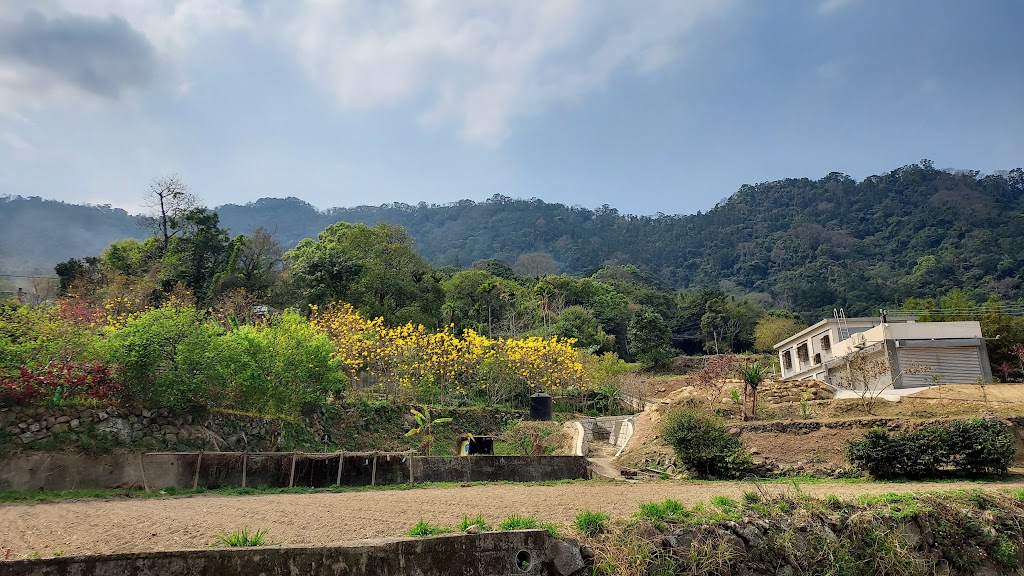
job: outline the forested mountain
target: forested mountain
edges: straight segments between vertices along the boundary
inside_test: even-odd
[[[924,161],[859,181],[835,172],[819,180],[791,179],[746,186],[709,212],[683,216],[632,216],[607,206],[593,209],[497,196],[480,203],[465,200],[445,205],[390,204],[320,211],[296,198],[264,199],[244,205],[227,205],[216,208],[222,226],[239,235],[262,225],[287,249],[338,221],[372,224],[386,221],[406,227],[421,255],[436,266],[468,267],[476,261],[495,258],[526,265],[531,257],[556,264],[559,272],[585,276],[608,264],[634,264],[668,288],[715,288],[814,318],[842,305],[852,314],[872,313],[879,305],[892,304],[910,296],[932,296],[956,288],[1014,299],[1021,298],[1021,276],[1024,265],[1024,170],[982,177],[975,171],[944,171]],[[0,200],[0,266],[4,271],[50,268],[63,259],[99,254],[113,239],[150,235],[123,211],[14,197]]]

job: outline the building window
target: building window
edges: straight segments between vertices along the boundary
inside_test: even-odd
[[[818,353],[814,355],[814,364],[817,365],[821,364],[821,355],[822,354]]]
[[[783,367],[788,370],[793,368],[792,356],[790,350],[786,350],[782,355]]]
[[[797,346],[797,356],[800,361],[805,363],[809,361],[809,355],[808,346],[806,342]]]
[[[830,335],[826,335],[821,338],[821,346],[822,350],[827,351],[831,351],[831,344]]]

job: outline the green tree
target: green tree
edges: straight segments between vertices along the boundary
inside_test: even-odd
[[[775,344],[795,334],[806,327],[805,323],[795,318],[775,315],[767,315],[759,319],[754,330],[754,349],[760,352],[771,352]]]
[[[631,357],[648,367],[665,365],[672,358],[671,339],[671,333],[663,317],[651,308],[642,306],[630,319],[627,329],[627,346]]]
[[[384,223],[372,227],[361,224],[337,223],[322,231],[316,240],[306,238],[284,256],[290,263],[296,278],[307,289],[311,302],[321,303],[339,299],[347,301],[368,317],[382,317],[390,324],[401,324],[409,321],[430,326],[436,325],[442,301],[443,293],[429,266],[415,251],[412,240],[400,226]]]

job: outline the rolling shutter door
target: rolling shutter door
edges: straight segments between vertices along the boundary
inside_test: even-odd
[[[899,366],[902,376],[903,388],[929,386],[935,383],[933,379],[935,374],[940,375],[939,384],[973,384],[982,375],[978,347],[922,348],[911,348],[903,347],[898,350]],[[931,368],[926,372],[919,374],[908,374],[907,371],[918,366]]]

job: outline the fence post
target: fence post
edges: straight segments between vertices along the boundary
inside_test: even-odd
[[[197,489],[201,465],[203,455],[203,451],[204,450],[200,449],[197,460],[195,473],[194,474],[192,489],[195,490]]]
[[[296,464],[296,459],[297,457],[296,452],[292,451],[292,459],[290,471],[289,488],[294,488],[294,479]]]
[[[371,486],[375,486],[375,481],[377,465],[377,460],[378,452],[374,452],[372,467],[371,476]]]
[[[336,482],[336,485],[340,485],[343,467],[344,457],[344,450],[339,455],[339,463]]]
[[[144,487],[144,489],[147,493],[149,491],[148,482],[146,477],[145,464],[145,454],[140,454],[139,459],[140,457],[140,465]]]
[[[415,484],[414,480],[413,463],[413,455],[411,452],[407,455],[409,462],[409,472],[410,486]]]
[[[247,465],[247,459],[248,453],[247,449],[243,452],[242,465],[242,474],[241,487],[244,488],[246,487]]]

